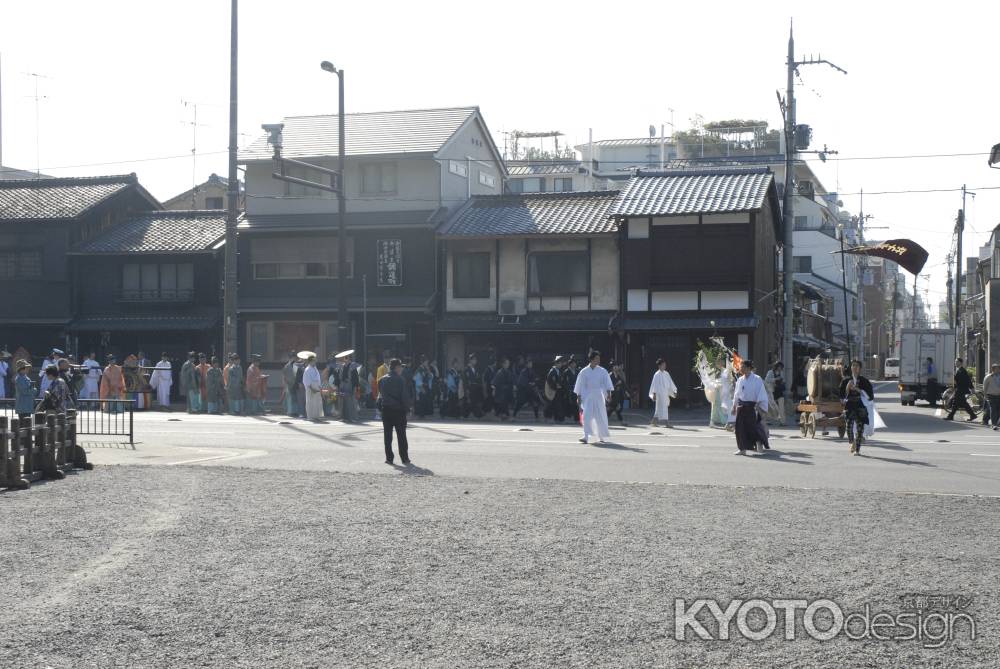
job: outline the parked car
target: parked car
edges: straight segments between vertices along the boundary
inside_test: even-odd
[[[899,358],[887,358],[885,362],[884,373],[884,379],[888,380],[891,379],[898,379],[900,371],[900,362]]]

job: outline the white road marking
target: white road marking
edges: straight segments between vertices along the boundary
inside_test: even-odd
[[[973,453],[968,454],[971,456],[988,457],[1000,457],[1000,454],[991,454]]]
[[[258,457],[268,454],[264,451],[230,451],[227,453],[219,454],[200,458],[196,458],[179,461],[169,462],[165,465],[172,466],[181,465],[209,461],[231,460],[243,458]],[[203,449],[196,449],[202,452],[210,452]]]

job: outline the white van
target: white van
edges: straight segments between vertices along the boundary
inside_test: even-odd
[[[884,373],[884,379],[888,380],[891,379],[898,379],[900,372],[900,358],[887,358],[885,362]]]

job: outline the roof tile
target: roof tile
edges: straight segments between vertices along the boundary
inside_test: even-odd
[[[594,235],[615,232],[615,222],[609,218],[609,210],[618,196],[618,191],[591,191],[488,196],[475,196],[439,227],[438,234],[445,237],[485,237],[551,235]]]
[[[726,168],[720,169],[685,170],[654,172],[640,172],[630,180],[610,213],[615,216],[661,216],[752,211],[763,208],[769,187],[773,182],[773,175],[768,168]]]
[[[222,210],[175,210],[142,212],[132,215],[125,223],[109,229],[78,246],[74,252],[80,254],[193,253],[209,251],[225,237],[226,212]]]
[[[121,175],[101,177],[27,179],[19,180],[0,180],[0,221],[74,219],[115,194],[137,184],[136,175]]]
[[[453,108],[354,113],[345,114],[346,156],[366,155],[437,152],[477,110],[476,106]],[[339,148],[339,124],[337,115],[288,117],[284,119],[282,155],[287,158],[299,158],[337,155]],[[240,154],[240,161],[271,159],[273,153],[265,136],[258,139]]]

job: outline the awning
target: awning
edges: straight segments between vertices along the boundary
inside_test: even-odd
[[[793,343],[806,347],[808,349],[822,350],[830,348],[830,344],[809,336],[803,335],[793,335]]]
[[[819,288],[811,284],[796,280],[794,283],[795,287],[803,293],[807,298],[814,300],[823,300],[826,296]]]
[[[217,326],[220,320],[218,315],[180,315],[158,314],[156,315],[122,315],[96,316],[80,318],[72,321],[66,329],[70,332],[111,332],[134,331],[197,331],[209,329]]]
[[[634,317],[626,318],[624,324],[624,331],[653,331],[666,330],[670,331],[691,330],[724,330],[755,329],[759,323],[759,318],[752,316],[713,318],[709,316],[695,317],[641,318]]]

